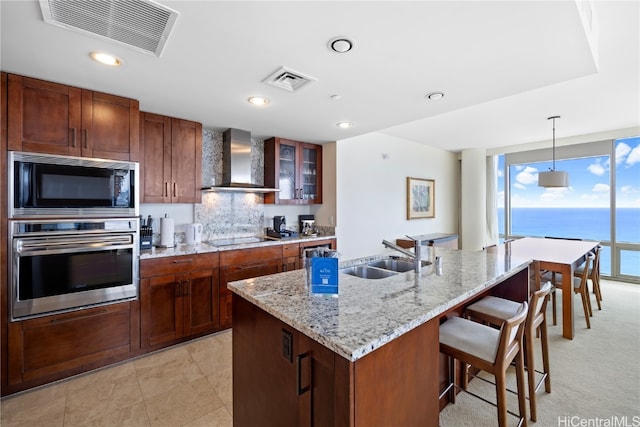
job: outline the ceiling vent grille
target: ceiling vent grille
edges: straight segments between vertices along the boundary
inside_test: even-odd
[[[317,79],[287,68],[286,67],[282,67],[262,81],[266,83],[291,92],[295,92],[307,84],[317,80]]]
[[[149,0],[79,0],[75,1],[61,0],[39,0],[45,22],[85,33],[90,33],[125,45],[141,52],[152,54],[159,57],[178,16],[177,12]]]

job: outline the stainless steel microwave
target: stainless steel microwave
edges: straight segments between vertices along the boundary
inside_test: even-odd
[[[9,218],[44,217],[133,217],[139,215],[139,164],[135,162],[120,161],[9,151],[8,156],[8,170]]]

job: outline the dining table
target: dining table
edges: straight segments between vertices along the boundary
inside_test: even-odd
[[[575,269],[585,262],[590,252],[594,250],[601,243],[597,241],[587,241],[571,239],[526,237],[506,242],[503,249],[510,252],[511,256],[518,258],[531,259],[538,261],[541,270],[561,273],[562,277],[561,287],[562,293],[562,322],[563,338],[573,339],[575,334],[573,302],[574,298],[573,279]]]

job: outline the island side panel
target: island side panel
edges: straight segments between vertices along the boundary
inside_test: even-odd
[[[355,426],[367,427],[374,426],[439,426],[438,388],[439,382],[439,319],[435,318],[406,333],[363,357],[355,362],[354,377],[355,384],[354,391]]]
[[[349,363],[343,358],[234,293],[233,298],[233,409],[234,427],[277,426],[352,426],[349,405]],[[283,335],[290,337],[290,351],[288,345],[283,343]],[[309,385],[309,390],[303,390]]]
[[[234,321],[232,347],[233,369],[233,411],[234,427],[265,425],[298,425],[298,397],[295,392],[296,376],[295,364],[281,355],[281,326],[275,318],[262,314],[261,310],[234,294],[233,299],[233,311]]]

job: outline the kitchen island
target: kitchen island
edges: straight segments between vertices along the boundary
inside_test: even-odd
[[[437,426],[439,410],[445,403],[438,400],[439,391],[446,380],[446,365],[439,352],[438,327],[444,317],[458,314],[467,303],[489,293],[521,302],[528,297],[530,260],[517,260],[497,254],[438,249],[436,255],[443,257],[443,268],[436,270],[434,265],[425,266],[419,275],[411,271],[380,279],[365,279],[340,273],[338,296],[310,294],[301,270],[228,283],[228,288],[234,293],[233,382],[234,426],[271,425],[328,425],[343,426],[408,425]],[[383,256],[342,262],[341,268],[374,261]]]

